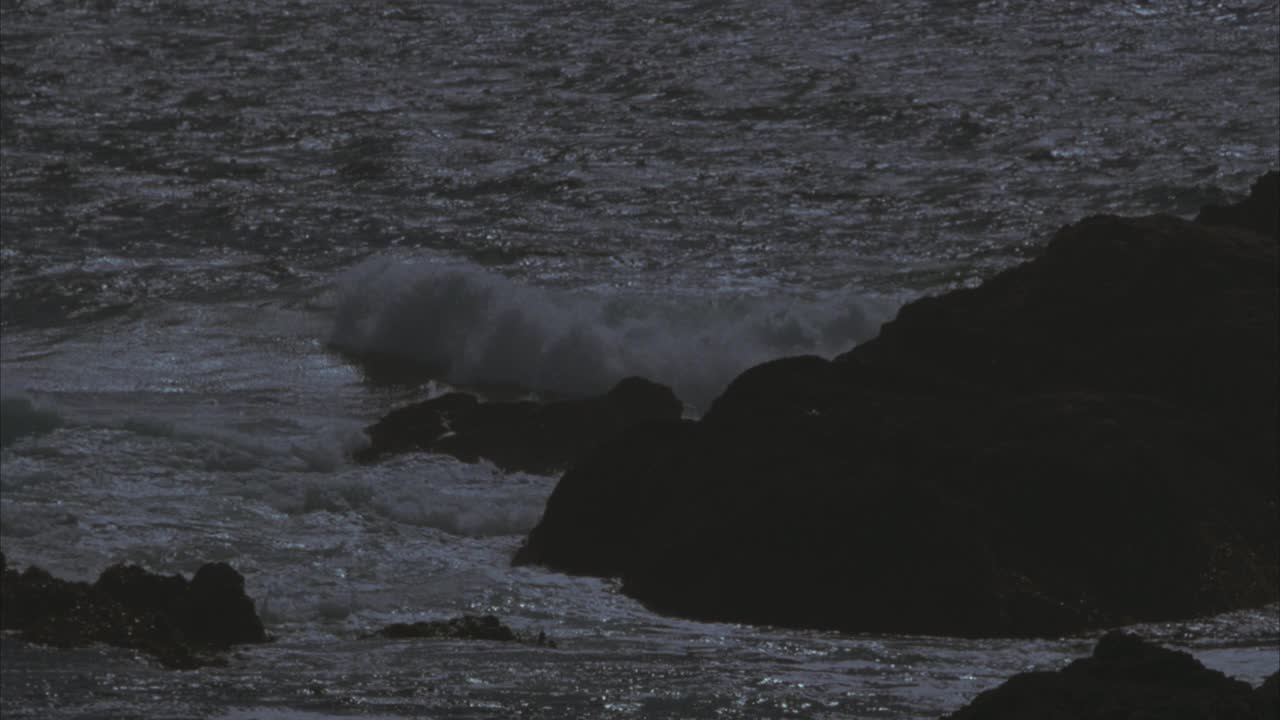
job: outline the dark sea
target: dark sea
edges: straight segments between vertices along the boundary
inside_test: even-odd
[[[189,574],[205,561],[229,561],[241,572],[276,643],[239,648],[224,667],[172,672],[122,649],[53,650],[6,637],[0,643],[1,715],[16,718],[819,718],[936,718],[1021,670],[1056,668],[1091,649],[1093,638],[981,640],[829,633],[694,622],[657,616],[619,593],[616,583],[508,565],[558,479],[418,453],[368,467],[351,463],[366,426],[394,406],[457,388],[555,398],[596,393],[635,373],[672,385],[695,417],[740,370],[775,356],[848,351],[912,298],[972,285],[1034,254],[1058,227],[1095,213],[1193,215],[1201,205],[1236,198],[1280,157],[1280,4],[1272,0],[849,1],[666,1],[0,0],[0,421],[0,544],[11,562],[86,581],[115,561]],[[1137,630],[1252,683],[1277,670],[1280,623],[1276,607]],[[545,631],[560,647],[360,639],[382,625],[466,614],[494,613],[520,632]],[[361,362],[375,356],[408,371],[394,381],[366,378]]]

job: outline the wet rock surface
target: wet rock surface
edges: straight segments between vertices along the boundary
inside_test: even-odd
[[[1258,689],[1206,667],[1185,652],[1166,649],[1130,634],[1113,631],[1100,639],[1091,657],[1079,659],[1057,672],[1033,672],[1016,675],[998,687],[981,694],[966,707],[947,717],[951,720],[1009,720],[1029,718],[1085,720],[1119,718],[1163,718],[1173,720],[1271,720],[1280,709],[1277,699],[1278,675],[1273,675]]]
[[[485,458],[506,470],[546,473],[562,470],[617,432],[645,422],[679,419],[684,407],[669,388],[638,377],[621,380],[605,396],[548,403],[528,402],[483,402],[471,394],[453,393],[395,410],[366,430],[372,444],[356,454],[357,461],[372,462],[394,452],[425,451],[451,455],[470,463]]]
[[[980,636],[1052,635],[1139,621],[1182,618],[1263,604],[1277,597],[1276,238],[1237,223],[1214,225],[1160,216],[1145,218],[1094,217],[1061,230],[1038,258],[995,276],[981,286],[911,303],[871,341],[832,361],[816,357],[785,358],[752,368],[734,381],[699,422],[653,423],[622,432],[565,474],[515,561],[547,565],[567,572],[622,577],[624,591],[659,611],[697,618],[845,630]],[[1276,216],[1276,190],[1264,177],[1247,201],[1222,212]]]
[[[130,565],[115,565],[105,570],[94,584],[61,580],[34,565],[21,572],[5,565],[0,593],[0,625],[6,630],[15,630],[27,641],[59,647],[77,647],[101,643],[143,651],[171,668],[189,668],[222,661],[218,655],[235,645],[266,642],[268,638],[251,600],[244,592],[243,577],[226,563],[204,564],[190,581],[179,575],[162,576]]]

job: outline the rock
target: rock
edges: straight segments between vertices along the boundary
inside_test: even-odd
[[[1125,633],[1111,632],[1099,641],[1091,657],[1077,660],[1060,671],[1017,674],[997,688],[982,693],[966,707],[948,717],[952,720],[992,720],[1034,718],[1069,718],[1081,720],[1119,718],[1152,718],[1222,720],[1272,720],[1275,705],[1267,706],[1260,689],[1256,692],[1246,683],[1226,677],[1223,673],[1208,669],[1185,652],[1166,649]]]
[[[446,621],[427,621],[412,623],[400,623],[389,625],[378,632],[377,636],[392,639],[424,639],[477,640],[507,642],[521,642],[543,647],[555,647],[555,642],[551,640],[541,631],[535,638],[522,638],[492,615],[478,616],[464,615],[458,618]]]
[[[884,373],[900,376],[913,388],[939,387],[977,392],[1027,392],[1080,389],[1144,394],[1212,413],[1247,430],[1274,418],[1275,370],[1276,241],[1234,228],[1211,228],[1169,217],[1134,219],[1095,217],[1061,230],[1038,259],[1001,273],[979,287],[911,302],[870,341],[837,359],[841,363],[869,365]]]
[[[1254,702],[1263,712],[1261,716],[1270,719],[1280,717],[1280,671],[1269,676],[1254,692]]]
[[[190,583],[179,575],[161,576],[134,566],[116,565],[105,570],[94,584],[63,581],[34,566],[21,573],[5,568],[0,593],[0,626],[7,630],[18,630],[27,641],[62,647],[77,647],[99,642],[145,651],[170,667],[188,668],[219,661],[209,653],[224,651],[234,644],[267,642],[267,636],[243,587],[243,578],[225,563],[204,564]]]
[[[678,492],[664,483],[668,477],[651,471],[664,468],[698,425],[690,421],[669,421],[645,424],[609,439],[596,453],[590,454],[561,479],[546,508],[538,530],[517,553],[516,564],[540,563],[549,558],[556,558],[556,568],[566,572],[606,576],[619,574],[646,555],[646,525],[662,514]]]
[[[183,627],[184,634],[192,643],[220,649],[236,644],[265,642],[267,638],[263,625],[256,613],[253,600],[244,592],[244,577],[225,562],[203,564],[197,571],[188,585],[189,611],[189,624]]]
[[[1159,217],[1132,219],[1098,216],[1061,230],[1038,258],[997,275],[981,286],[911,303],[871,341],[832,361],[814,357],[785,358],[752,368],[734,380],[699,422],[651,422],[616,435],[565,473],[515,560],[575,573],[622,577],[624,591],[656,610],[695,618],[843,630],[979,636],[1055,635],[1140,621],[1173,620],[1276,601],[1280,575],[1277,506],[1276,241],[1245,229]]]
[[[1280,172],[1272,171],[1262,176],[1255,182],[1247,199],[1237,204],[1229,206],[1205,206],[1196,218],[1197,222],[1212,225],[1232,225],[1253,230],[1274,239],[1280,238],[1280,203],[1277,199],[1280,195]]]
[[[500,641],[506,642],[517,640],[516,636],[510,628],[504,625],[493,615],[478,616],[464,615],[449,621],[430,621],[392,624],[381,630],[377,635],[392,639],[454,639]]]
[[[669,388],[639,378],[623,379],[604,396],[542,404],[530,401],[485,403],[468,394],[453,393],[392,411],[366,431],[372,441],[369,447],[355,454],[358,461],[372,462],[388,454],[415,450],[449,454],[471,463],[485,458],[504,469],[546,474],[563,469],[607,438],[624,429],[650,421],[680,418],[684,406]]]

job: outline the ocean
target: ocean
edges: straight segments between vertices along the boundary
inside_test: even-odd
[[[508,563],[557,480],[419,453],[364,467],[349,460],[367,426],[393,407],[460,387],[498,396],[588,396],[636,373],[673,386],[694,418],[738,372],[766,359],[802,353],[837,354],[870,337],[907,300],[978,283],[1034,254],[1058,227],[1096,213],[1183,215],[1238,196],[1280,157],[1280,6],[1276,2],[1184,0],[744,2],[195,0],[0,0],[0,545],[10,562],[85,581],[117,561],[188,575],[206,561],[227,561],[241,572],[275,643],[237,648],[226,666],[174,672],[115,647],[57,651],[6,637],[0,643],[4,718],[783,718],[935,718],[1020,670],[1056,668],[1089,651],[1096,636],[1024,640],[855,635],[695,622],[658,616],[618,592],[617,584]],[[1276,607],[1136,629],[1253,684],[1277,670],[1280,624]],[[559,647],[361,639],[382,625],[466,614],[493,613],[520,632],[545,632]],[[369,359],[392,360],[398,375],[365,373]]]

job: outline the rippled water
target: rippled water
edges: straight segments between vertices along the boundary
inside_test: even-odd
[[[657,617],[618,594],[612,583],[507,566],[556,481],[421,455],[361,468],[345,460],[362,426],[393,406],[452,384],[519,384],[550,393],[588,392],[635,371],[675,385],[695,413],[736,371],[777,354],[840,351],[871,334],[903,299],[977,281],[1021,259],[1060,225],[1094,213],[1188,212],[1239,192],[1280,153],[1280,8],[1271,2],[372,2],[2,2],[0,6],[0,314],[5,446],[0,452],[0,539],[9,558],[84,580],[121,559],[188,574],[204,560],[227,559],[242,571],[277,642],[240,651],[226,668],[171,673],[112,648],[57,652],[5,639],[0,645],[5,717],[141,716],[300,719],[335,715],[460,717],[935,717],[1020,669],[1055,666],[1089,650],[1089,638],[1027,641],[851,636],[696,623]],[[1142,630],[1252,682],[1274,670],[1280,623],[1275,608]],[[461,611],[497,613],[519,630],[546,630],[559,649],[358,639],[385,622],[448,617]],[[385,351],[444,370],[429,384],[370,384],[348,357]]]

